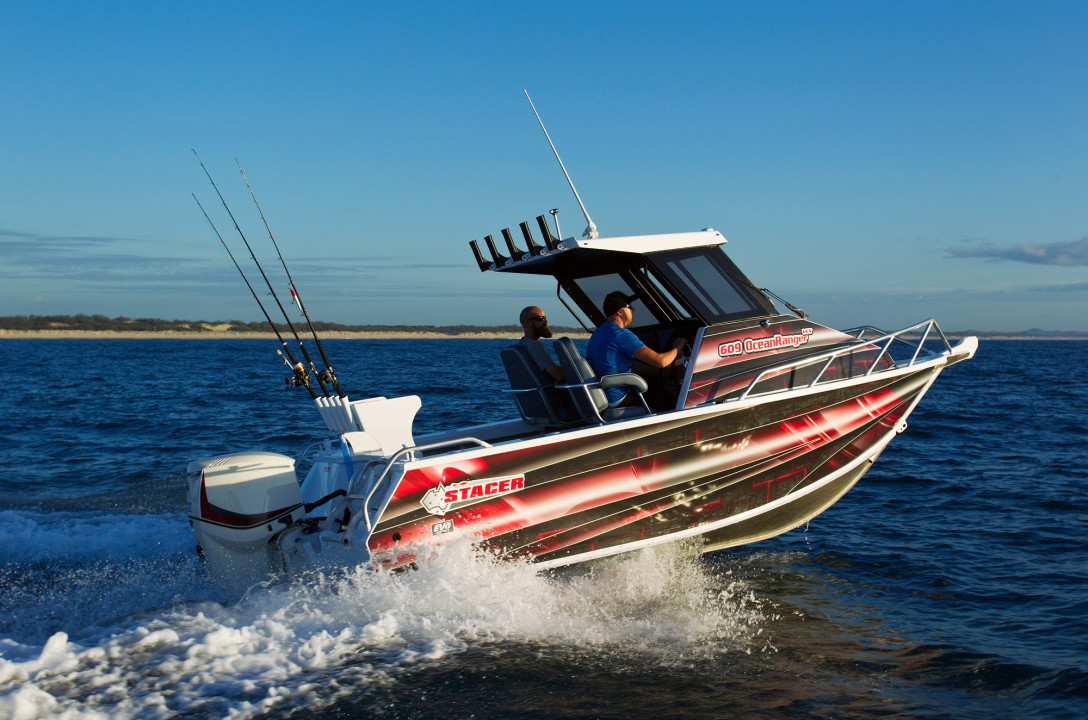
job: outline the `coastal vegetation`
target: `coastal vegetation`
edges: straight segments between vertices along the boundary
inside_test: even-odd
[[[156,333],[204,333],[215,335],[269,332],[268,322],[247,322],[236,320],[207,321],[203,320],[170,320],[155,318],[108,317],[100,314],[90,315],[78,314],[74,315],[32,315],[0,316],[0,330],[27,332],[52,332],[63,331],[115,333],[151,332]],[[318,333],[437,333],[445,335],[469,335],[485,333],[521,333],[521,326],[486,326],[464,325],[442,326],[414,325],[352,325],[320,321],[312,323]],[[557,332],[581,333],[581,329],[556,327]],[[304,320],[294,322],[296,329],[308,329]],[[289,332],[285,323],[277,323],[276,327],[282,332]]]
[[[39,333],[73,332],[78,333],[147,333],[204,334],[211,336],[237,335],[269,332],[268,322],[247,322],[236,320],[207,321],[203,320],[170,320],[155,318],[108,317],[100,314],[90,315],[79,314],[75,315],[30,315],[0,316],[0,332]],[[385,334],[409,334],[453,336],[469,336],[485,334],[515,335],[521,333],[521,328],[515,325],[499,326],[458,325],[446,326],[418,325],[353,325],[320,321],[316,321],[312,324],[318,333]],[[993,339],[1037,339],[1088,340],[1088,332],[1030,329],[1016,332],[996,332],[969,330],[955,331],[946,334],[957,337],[968,335]],[[555,335],[579,335],[585,333],[581,328],[552,325]],[[296,329],[309,331],[303,320],[295,323]],[[285,333],[290,331],[284,323],[276,323],[277,329]]]

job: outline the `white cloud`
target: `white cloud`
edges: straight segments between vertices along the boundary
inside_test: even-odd
[[[948,252],[951,257],[975,257],[998,261],[1005,260],[1046,265],[1071,267],[1078,266],[1088,266],[1088,236],[1078,240],[1067,242],[1041,243],[1018,243],[1004,247],[999,247],[991,243],[968,244],[950,248]]]

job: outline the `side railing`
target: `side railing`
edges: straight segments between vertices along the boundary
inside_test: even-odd
[[[739,400],[757,394],[765,394],[812,387],[823,381],[829,381],[828,374],[830,369],[836,365],[836,361],[856,357],[860,352],[873,355],[872,361],[866,359],[867,368],[861,376],[868,376],[877,372],[907,367],[921,361],[927,361],[939,356],[944,352],[925,348],[927,342],[936,342],[930,336],[936,335],[946,351],[951,351],[952,346],[933,318],[890,334],[869,325],[844,331],[845,334],[854,336],[855,341],[846,346],[822,353],[807,356],[785,363],[767,368],[754,377],[735,399]],[[798,370],[812,367],[821,364],[811,379],[799,383],[791,382],[785,386],[761,392],[755,390],[760,383],[788,373],[796,374]],[[900,349],[906,351],[902,357],[896,354]]]
[[[377,518],[371,518],[371,509],[370,504],[377,491],[388,477],[393,466],[404,457],[413,453],[472,444],[485,448],[492,447],[488,442],[472,437],[463,437],[426,445],[407,446],[390,456],[380,472],[365,494],[354,491],[356,483],[377,463],[373,462],[359,468],[348,483],[349,493],[344,500],[363,500],[362,511],[354,515],[344,529],[341,539],[342,544],[349,545],[360,521],[364,521],[368,534],[373,531]]]
[[[305,464],[310,460],[309,456],[315,449],[326,451],[330,449],[332,444],[336,440],[327,438],[314,438],[306,445],[301,452],[297,453],[295,459],[295,467],[300,485],[306,477],[309,466]]]

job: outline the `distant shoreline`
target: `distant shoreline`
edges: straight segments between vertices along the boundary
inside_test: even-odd
[[[202,339],[221,340],[244,339],[276,339],[272,332],[214,332],[135,331],[31,330],[14,330],[0,329],[0,340],[7,339],[177,339],[181,340]],[[521,333],[511,332],[478,332],[446,333],[438,331],[323,331],[318,334],[323,339],[452,339],[517,339]]]
[[[191,340],[275,339],[275,335],[270,332],[237,332],[215,331],[198,332],[168,331],[131,331],[45,330],[22,330],[0,329],[0,340],[11,339],[165,339]],[[318,334],[323,339],[434,339],[467,340],[507,339],[514,340],[520,337],[520,333],[512,331],[443,332],[437,329],[433,331],[323,331]],[[945,333],[949,340],[975,334],[981,340],[1005,340],[1028,341],[1048,340],[1069,341],[1088,341],[1088,335],[1075,333],[1047,335],[1008,333],[989,333],[968,331]],[[556,334],[579,338],[588,337],[588,333],[563,331]]]

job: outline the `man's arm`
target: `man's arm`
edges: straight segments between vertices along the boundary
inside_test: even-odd
[[[523,342],[522,346],[526,348],[528,352],[538,367],[555,381],[563,380],[564,374],[561,368],[552,358],[546,347],[539,341],[533,342]]]
[[[672,348],[662,353],[658,353],[645,345],[634,352],[633,357],[638,360],[651,366],[657,368],[664,368],[669,366],[676,360],[679,350],[686,344],[686,340],[682,338],[678,338],[674,343]]]

